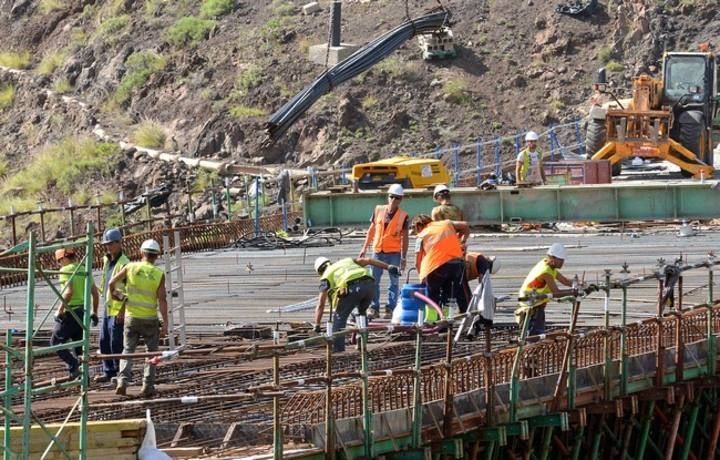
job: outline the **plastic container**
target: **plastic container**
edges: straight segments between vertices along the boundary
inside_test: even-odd
[[[414,297],[413,292],[419,292],[424,295],[427,295],[426,287],[422,284],[405,284],[402,288],[400,301],[393,312],[392,323],[402,325],[411,325],[417,323],[418,314],[418,310],[425,307],[425,303],[422,301]]]

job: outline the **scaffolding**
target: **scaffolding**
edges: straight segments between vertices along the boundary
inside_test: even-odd
[[[26,268],[0,267],[0,273],[27,272],[26,322],[24,341],[20,340],[20,345],[16,346],[12,330],[5,330],[5,344],[0,345],[5,353],[4,389],[0,394],[3,400],[2,410],[4,421],[3,448],[3,460],[30,458],[31,426],[36,423],[46,435],[49,442],[42,455],[43,459],[55,446],[67,459],[78,458],[83,460],[87,458],[87,442],[90,339],[92,277],[93,259],[93,225],[88,223],[84,240],[39,246],[35,234],[30,232]],[[66,314],[72,314],[74,318],[83,324],[83,339],[53,346],[34,347],[37,335],[59,303],[63,302],[61,292],[49,277],[60,274],[59,270],[46,270],[38,263],[37,256],[65,248],[84,248],[84,254],[72,276],[79,275],[85,277],[83,297],[83,318],[79,319],[71,309],[66,309]],[[34,387],[33,368],[36,358],[53,354],[59,351],[78,348],[82,349],[79,378],[55,379]],[[64,421],[54,433],[40,420],[33,415],[32,407],[33,397],[47,393],[76,387],[80,389],[80,395],[72,406]],[[35,319],[38,308],[35,303],[35,287],[38,280],[45,281],[55,296],[55,301],[35,328]],[[72,449],[60,440],[61,433],[77,409],[80,414],[79,436],[77,449]],[[13,448],[11,430],[12,425],[22,425],[22,443],[19,451]],[[23,370],[21,379],[13,379],[13,366],[20,362]],[[22,410],[16,413],[12,402],[17,395],[22,399]]]
[[[183,276],[182,253],[181,246],[182,242],[179,231],[176,230],[171,233],[169,232],[163,235],[163,247],[165,267],[166,285],[168,308],[168,339],[170,351],[187,345],[185,311]]]

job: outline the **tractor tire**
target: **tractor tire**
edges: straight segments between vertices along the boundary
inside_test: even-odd
[[[585,148],[588,160],[606,144],[606,128],[604,119],[591,119],[588,120],[586,133]]]
[[[622,161],[620,161],[616,163],[611,165],[611,174],[613,177],[618,176],[622,173]]]
[[[707,155],[701,157],[702,143],[704,124],[704,117],[701,111],[688,111],[681,114],[678,121],[679,129],[678,137],[677,141],[682,145],[689,150],[701,161],[706,162]],[[693,173],[681,169],[682,176],[686,178],[693,177]]]

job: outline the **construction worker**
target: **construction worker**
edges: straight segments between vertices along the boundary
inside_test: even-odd
[[[543,157],[542,152],[537,149],[537,144],[539,137],[537,133],[533,131],[529,131],[525,136],[526,146],[518,155],[516,163],[516,180],[518,184],[524,183],[527,184],[544,184],[546,181],[543,165]]]
[[[62,299],[55,317],[55,323],[50,340],[50,345],[55,346],[71,341],[83,340],[84,296],[85,282],[87,275],[84,268],[76,262],[76,253],[73,247],[55,250],[55,259],[61,265],[59,279]],[[80,363],[79,358],[82,353],[82,347],[77,346],[74,355],[69,349],[58,350],[57,355],[66,363],[69,376],[72,380],[78,376]],[[93,327],[98,326],[98,318],[97,313],[99,298],[97,289],[93,283],[91,288],[92,304],[91,322]]]
[[[368,307],[375,296],[376,288],[375,280],[365,267],[369,265],[380,270],[388,270],[389,274],[396,277],[400,276],[400,269],[395,265],[391,265],[379,260],[368,258],[345,258],[333,263],[327,257],[319,257],[315,260],[314,269],[321,276],[320,291],[316,308],[314,328],[315,332],[319,332],[325,304],[328,299],[334,308],[333,326],[335,332],[345,329],[350,314],[356,307],[360,315],[364,316]],[[342,352],[345,348],[345,337],[336,337],[333,348],[335,352]]]
[[[413,219],[413,228],[417,236],[416,249],[416,266],[421,281],[427,286],[428,296],[439,305],[448,306],[451,298],[455,299],[461,312],[466,312],[468,301],[463,288],[465,247],[469,234],[469,227],[466,222],[445,220],[441,221],[433,221],[429,215],[421,214]]]
[[[431,216],[433,221],[447,220],[456,221],[464,221],[464,215],[461,209],[451,203],[450,196],[450,191],[446,184],[439,184],[434,188],[433,197],[434,201],[438,203],[438,205],[432,209]]]
[[[165,273],[154,264],[160,254],[160,246],[157,241],[150,239],[143,242],[141,246],[142,261],[129,263],[110,280],[109,289],[114,299],[125,302],[117,316],[119,321],[124,321],[124,345],[123,354],[131,354],[135,352],[139,339],[143,338],[148,352],[159,350],[159,337],[167,335],[168,310],[165,287]],[[128,384],[132,376],[132,360],[121,359],[115,394],[125,395]],[[140,395],[144,397],[152,396],[155,392],[155,364],[146,363]],[[125,282],[125,293],[118,290],[120,282]],[[158,308],[162,317],[162,326],[158,319]]]
[[[359,255],[360,259],[364,258],[372,240],[373,258],[387,264],[399,266],[401,272],[405,269],[409,238],[409,218],[407,213],[399,207],[404,195],[403,187],[399,184],[392,184],[388,190],[388,205],[377,205],[371,218],[371,223]],[[399,279],[398,275],[389,274],[390,281],[386,306],[384,313],[384,318],[390,318],[397,302],[399,289]],[[382,270],[376,266],[372,266],[372,273],[375,283],[376,289],[370,309],[368,313],[368,318],[375,318],[379,316],[380,294],[380,283],[382,275]]]
[[[465,269],[463,285],[467,300],[471,299],[471,290],[469,284],[471,280],[476,280],[481,283],[485,273],[489,272],[494,275],[500,268],[500,261],[493,256],[486,256],[480,253],[474,252],[468,252],[465,256]]]
[[[532,268],[522,285],[518,293],[519,299],[532,295],[533,291],[537,294],[551,294],[555,297],[578,295],[577,289],[559,289],[557,283],[567,286],[573,286],[573,282],[558,271],[562,268],[567,255],[567,250],[561,243],[555,243],[550,246],[545,257]],[[545,308],[550,299],[542,299],[532,303],[528,301],[520,302],[520,306],[515,312],[515,317],[518,324],[522,324],[526,314],[531,314],[528,330],[528,335],[539,335],[545,333]]]
[[[111,228],[104,232],[101,243],[106,253],[103,259],[101,283],[100,287],[105,311],[100,332],[100,353],[105,354],[121,354],[123,350],[123,322],[117,316],[122,307],[122,302],[114,299],[109,288],[110,280],[116,275],[130,262],[127,256],[123,253],[122,242],[122,234],[118,228]],[[103,360],[103,373],[95,376],[94,381],[100,383],[108,382],[117,375],[119,368],[119,360],[113,359]],[[125,283],[120,282],[116,288],[125,296]]]

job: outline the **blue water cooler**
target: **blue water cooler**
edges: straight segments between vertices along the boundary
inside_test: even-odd
[[[418,292],[424,295],[427,295],[427,290],[424,284],[412,284],[408,283],[403,286],[401,290],[401,296],[400,301],[393,311],[392,323],[406,326],[416,324],[418,317],[418,309],[425,309],[425,302],[418,299],[413,295],[414,292]]]

